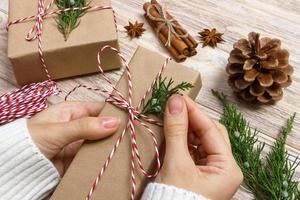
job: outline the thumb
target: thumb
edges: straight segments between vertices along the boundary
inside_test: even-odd
[[[186,156],[189,155],[188,147],[187,143],[188,121],[188,117],[187,110],[184,98],[179,95],[175,95],[169,98],[166,108],[164,118],[164,131],[166,143],[166,158],[172,158],[173,161],[175,157],[182,158],[182,156]]]

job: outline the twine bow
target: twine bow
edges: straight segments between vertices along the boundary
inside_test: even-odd
[[[110,9],[113,11],[115,24],[116,26],[116,18],[115,13],[111,6],[87,6],[82,8],[74,7],[65,9],[61,9],[49,12],[49,9],[54,5],[54,0],[52,0],[46,7],[45,0],[38,0],[38,14],[30,16],[21,18],[10,22],[7,25],[7,31],[10,26],[27,21],[31,20],[35,20],[34,26],[30,29],[25,38],[29,42],[37,40],[38,42],[38,50],[39,58],[47,79],[46,81],[37,83],[33,83],[29,85],[26,85],[20,89],[4,94],[0,96],[0,125],[7,123],[19,118],[26,117],[30,117],[41,111],[47,107],[47,98],[53,95],[57,95],[61,92],[57,87],[57,83],[51,79],[51,76],[49,72],[44,58],[42,44],[43,22],[45,17],[52,16],[62,12],[66,12],[79,10],[92,11]]]
[[[137,162],[139,168],[145,177],[152,178],[156,176],[159,172],[161,165],[159,158],[160,157],[158,145],[156,137],[154,133],[151,129],[145,122],[148,122],[162,127],[162,123],[140,113],[140,109],[144,104],[146,98],[151,91],[155,83],[161,75],[164,69],[170,61],[170,58],[166,59],[166,60],[148,89],[145,93],[143,97],[140,101],[137,107],[132,106],[132,77],[130,68],[127,63],[125,59],[118,50],[112,47],[107,45],[100,49],[98,53],[97,59],[101,77],[111,86],[114,93],[104,89],[98,88],[92,88],[82,84],[79,85],[69,92],[66,97],[66,101],[71,93],[81,87],[108,95],[108,97],[106,101],[128,113],[128,121],[126,126],[122,133],[118,138],[113,148],[94,181],[92,187],[87,195],[86,200],[90,200],[100,180],[119,146],[122,140],[127,132],[128,131],[130,136],[131,142],[131,199],[133,200],[136,192],[136,181],[135,174],[136,168],[135,163]],[[100,55],[105,49],[109,49],[113,51],[120,56],[122,61],[125,66],[127,76],[128,86],[128,98],[126,99],[117,88],[116,89],[111,80],[105,75],[101,67]],[[150,134],[152,138],[155,150],[156,165],[156,169],[153,174],[149,174],[145,169],[141,161],[141,156],[139,152],[137,143],[136,138],[135,122],[143,126]]]
[[[162,30],[162,28],[166,26],[168,30],[168,35],[167,40],[165,44],[165,46],[169,46],[171,45],[172,37],[173,37],[172,35],[173,33],[175,37],[182,38],[188,37],[188,33],[182,34],[178,34],[175,29],[180,29],[184,32],[185,32],[183,28],[175,23],[177,23],[178,22],[174,19],[169,19],[168,16],[167,12],[165,8],[166,7],[161,7],[155,4],[151,4],[147,9],[147,15],[151,20],[159,22],[163,22],[157,27],[157,34],[159,34]],[[156,17],[152,15],[150,11],[152,8],[157,10],[160,16],[161,17]]]

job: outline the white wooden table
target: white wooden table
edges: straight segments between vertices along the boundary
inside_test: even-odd
[[[293,134],[288,138],[287,147],[291,155],[300,155],[300,58],[300,25],[299,21],[300,17],[300,0],[201,0],[168,0],[168,9],[180,21],[183,26],[187,28],[192,35],[196,36],[198,32],[204,28],[217,28],[220,32],[224,32],[225,43],[220,45],[215,49],[207,47],[203,49],[199,44],[198,54],[191,58],[187,59],[184,64],[201,72],[203,80],[203,87],[196,100],[200,107],[202,109],[209,113],[211,117],[218,119],[223,110],[220,104],[212,95],[210,89],[216,89],[223,92],[229,96],[229,99],[238,104],[238,106],[250,122],[252,128],[256,128],[260,131],[259,140],[271,145],[289,116],[295,112],[299,113],[295,122]],[[294,66],[295,70],[293,77],[294,82],[285,92],[283,100],[272,106],[263,106],[257,107],[246,104],[235,98],[231,90],[227,84],[227,76],[225,72],[225,68],[228,56],[234,42],[243,37],[247,37],[247,34],[252,31],[260,32],[262,36],[271,36],[281,39],[284,47],[288,49],[290,53],[290,63]],[[144,24],[147,30],[143,36],[139,39],[129,40],[123,27],[129,20],[134,21],[144,21],[142,5],[144,1],[136,0],[112,0],[112,3],[117,13],[117,20],[121,50],[125,57],[129,60],[138,45],[141,45],[168,55],[157,39],[153,32],[147,23]],[[6,54],[7,42],[7,33],[5,27],[7,20],[7,0],[0,0],[0,94],[16,88],[17,86],[10,63],[7,58]],[[79,78],[60,81],[58,86],[64,91],[59,97],[51,98],[50,101],[52,104],[63,100],[66,93],[79,83],[85,83],[95,86],[101,84],[97,75],[93,75]],[[94,93],[87,93],[84,91],[72,96],[75,100],[104,100]],[[233,199],[252,199],[251,195],[241,188]],[[115,71],[108,74],[115,82],[119,79],[122,71]],[[296,173],[296,178],[300,181],[300,173]]]

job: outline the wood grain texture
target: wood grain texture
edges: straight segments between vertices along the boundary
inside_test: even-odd
[[[197,101],[201,109],[205,110],[209,115],[215,119],[219,118],[222,112],[222,108],[219,103],[211,94],[210,89],[217,89],[228,95],[229,99],[236,103],[245,116],[250,122],[252,128],[256,128],[260,131],[259,140],[266,142],[268,147],[272,144],[280,131],[281,126],[285,125],[287,118],[295,112],[300,113],[300,44],[298,41],[300,37],[300,1],[286,0],[229,0],[225,1],[213,0],[206,0],[202,1],[194,0],[166,0],[169,10],[192,35],[196,36],[199,31],[204,28],[217,28],[220,32],[224,32],[224,38],[226,42],[220,45],[215,49],[198,47],[198,54],[191,58],[187,59],[184,64],[189,67],[197,70],[202,73],[203,83],[203,88],[198,96]],[[241,38],[246,38],[248,33],[252,31],[257,31],[263,36],[275,37],[282,40],[283,47],[287,48],[290,53],[290,62],[294,67],[293,84],[283,92],[285,92],[283,100],[272,106],[259,106],[246,104],[235,97],[227,84],[227,76],[225,72],[225,68],[228,56],[234,42]],[[150,27],[144,19],[142,5],[145,1],[135,0],[125,1],[119,0],[112,0],[113,7],[116,9],[120,44],[122,53],[129,60],[138,45],[141,45],[168,55],[166,51],[161,45]],[[5,29],[5,25],[7,21],[7,0],[1,0],[0,5],[0,94],[13,89],[17,87],[11,66],[6,56],[7,40],[7,33]],[[92,75],[83,77],[59,81],[59,86],[63,91],[58,97],[54,97],[49,100],[52,104],[62,101],[67,92],[79,83],[85,83],[92,86],[108,87],[104,82],[99,79],[98,75]],[[139,39],[130,40],[127,36],[123,26],[127,24],[128,20],[133,21],[137,20],[145,22],[145,26],[147,30],[143,36]],[[290,154],[294,156],[300,155],[300,116],[296,116],[293,134],[289,138],[287,144],[287,148]],[[82,90],[73,95],[71,99],[90,101],[99,101],[105,99],[100,95]],[[245,189],[241,188],[233,198],[242,200],[247,199],[253,199],[252,195],[248,193]],[[123,70],[107,73],[110,78],[117,82]],[[299,168],[295,178],[300,181],[300,172]]]

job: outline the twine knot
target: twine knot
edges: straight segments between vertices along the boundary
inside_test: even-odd
[[[27,41],[31,41],[35,40],[40,37],[41,37],[42,32],[43,24],[44,19],[47,14],[47,12],[53,4],[54,2],[54,0],[52,0],[46,7],[45,2],[45,0],[39,0],[38,3],[38,12],[36,16],[35,17],[35,21],[36,21],[31,29],[30,29],[25,38]]]

